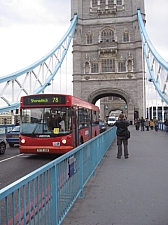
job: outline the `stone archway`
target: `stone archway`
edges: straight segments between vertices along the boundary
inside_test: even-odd
[[[90,95],[88,97],[88,102],[95,104],[98,99],[109,96],[116,96],[124,100],[127,106],[127,112],[128,120],[130,120],[132,124],[134,120],[134,110],[136,107],[136,105],[130,95],[125,91],[120,89],[112,88],[101,88],[103,89],[98,89],[90,93]]]

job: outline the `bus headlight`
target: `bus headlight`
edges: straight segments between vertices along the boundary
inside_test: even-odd
[[[21,139],[20,143],[21,142],[23,144],[25,144],[26,140],[25,139]]]
[[[66,144],[67,140],[66,142],[66,139],[63,139],[62,142],[64,144]]]

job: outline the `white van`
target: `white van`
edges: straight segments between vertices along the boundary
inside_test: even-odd
[[[108,126],[112,126],[116,121],[116,117],[114,116],[110,116],[108,119],[108,123],[107,121]]]

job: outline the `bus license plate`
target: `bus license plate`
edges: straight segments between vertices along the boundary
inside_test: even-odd
[[[38,147],[37,152],[49,152],[49,149],[45,148],[39,148]]]

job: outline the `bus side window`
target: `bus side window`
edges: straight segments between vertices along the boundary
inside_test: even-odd
[[[83,113],[84,109],[85,108],[79,107],[79,129],[83,128],[84,126],[84,111]]]
[[[92,111],[92,125],[96,125],[96,122],[97,118],[96,120],[97,115],[96,117],[96,111]]]

